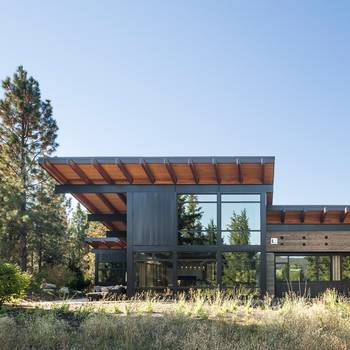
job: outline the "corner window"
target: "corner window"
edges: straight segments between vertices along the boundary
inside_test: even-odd
[[[177,196],[177,209],[178,231],[178,243],[181,245],[213,245],[217,243],[217,195],[207,194],[203,195],[199,194],[182,194]]]
[[[244,194],[240,195],[228,194],[223,194],[221,197],[221,232],[223,245],[261,245],[260,232],[261,228],[260,217],[260,195]]]

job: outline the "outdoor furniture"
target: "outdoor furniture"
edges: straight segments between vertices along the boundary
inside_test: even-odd
[[[89,301],[97,301],[106,299],[111,300],[109,299],[114,299],[119,296],[127,294],[126,293],[126,286],[117,285],[115,286],[95,286],[94,291],[86,294],[87,297]]]

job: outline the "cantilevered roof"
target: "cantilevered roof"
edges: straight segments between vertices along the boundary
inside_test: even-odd
[[[110,185],[114,184],[123,185],[137,184],[156,185],[217,184],[238,185],[242,184],[259,185],[273,185],[274,177],[274,157],[145,157],[51,157],[39,159],[39,163],[59,184],[82,185],[94,184],[101,185]],[[127,198],[125,193],[90,193],[74,193],[73,196],[80,202],[93,214],[104,214],[106,219],[101,221],[111,230],[118,231],[126,231],[126,221],[118,218],[125,216],[127,207],[126,203]],[[268,193],[268,203],[272,204],[272,193]]]
[[[76,157],[54,157],[41,159],[40,164],[45,169],[61,184],[159,184],[273,184],[274,170],[274,157],[172,157],[168,158],[156,157]]]
[[[272,205],[267,207],[267,224],[350,224],[350,216],[349,212],[350,206],[332,205],[328,206],[312,205],[292,205],[280,206]]]

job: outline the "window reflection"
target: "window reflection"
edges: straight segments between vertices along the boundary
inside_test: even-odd
[[[342,256],[341,259],[341,279],[344,280],[350,280],[350,256]]]
[[[331,261],[330,256],[318,256],[320,255],[312,256],[311,255],[305,256],[300,256],[276,256],[275,273],[276,281],[281,282],[285,282],[289,281],[293,282],[314,281],[331,281]]]
[[[217,197],[216,195],[200,195],[191,194],[187,195],[179,195],[177,201],[178,223],[178,240],[180,245],[201,245],[216,244],[217,230],[217,205],[216,201]],[[210,200],[215,202],[209,202]]]
[[[223,270],[222,281],[222,285],[225,287],[234,287],[241,284],[247,284],[251,286],[259,286],[259,273],[260,257],[260,253],[252,252],[227,252],[222,255]]]
[[[222,202],[260,202],[260,195],[256,194],[222,194],[221,197]]]
[[[178,243],[181,245],[213,245],[218,243],[217,238],[218,229],[217,224],[217,216],[218,206],[216,194],[180,194],[177,198]],[[260,194],[222,194],[221,199],[221,238],[221,242],[225,245],[261,245],[260,201]]]
[[[260,230],[260,203],[222,203],[222,221],[221,225],[223,230],[231,229],[233,220],[245,219],[244,223],[245,227],[250,230]]]
[[[250,194],[226,194],[221,196],[221,215],[222,243],[226,245],[261,245],[260,220],[260,195]]]

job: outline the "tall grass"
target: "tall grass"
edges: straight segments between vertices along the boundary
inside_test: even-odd
[[[4,312],[0,320],[0,349],[167,349],[303,349],[350,349],[350,305],[349,300],[338,295],[333,291],[328,291],[316,299],[291,294],[276,302],[267,296],[262,300],[252,295],[232,294],[228,295],[218,291],[207,292],[198,291],[180,295],[175,301],[164,300],[154,295],[143,296],[129,301],[120,301],[108,303],[92,303],[73,310],[65,304],[52,310],[44,310]]]

